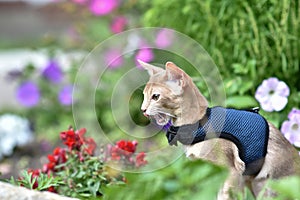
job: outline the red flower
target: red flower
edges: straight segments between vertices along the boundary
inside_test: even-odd
[[[38,169],[32,170],[34,169],[29,169],[27,170],[28,174],[32,174],[31,179],[32,181],[35,177],[36,178],[40,175],[40,170]],[[34,183],[33,185],[33,189],[36,189],[38,186],[37,178]]]
[[[54,186],[52,186],[48,188],[47,191],[50,192],[57,193],[57,192]]]
[[[68,146],[69,150],[79,150],[83,143],[83,139],[82,139],[85,132],[85,129],[82,129],[75,132],[74,131],[71,127],[69,130],[62,132],[61,131],[60,137],[63,141],[64,144]]]
[[[86,129],[84,128],[78,130],[77,131],[76,129],[75,134],[77,134],[81,143],[84,143],[85,141],[85,137],[84,136],[86,132]]]
[[[120,160],[121,158],[119,151],[119,147],[117,146],[113,146],[115,147],[111,147],[111,159],[114,160]]]
[[[47,173],[48,174],[55,171],[55,169],[54,169],[56,165],[55,163],[51,162],[44,164],[42,169],[43,173]]]
[[[145,165],[148,163],[145,159],[144,161],[146,154],[144,152],[140,152],[136,157],[136,167],[140,167]]]
[[[69,130],[62,132],[61,131],[60,137],[63,141],[64,144],[67,145],[70,151],[75,150],[79,151],[82,150],[82,146],[84,146],[83,148],[83,152],[84,151],[90,155],[93,155],[96,148],[96,144],[94,140],[91,138],[85,138],[84,136],[86,132],[86,130],[85,128],[74,131],[71,127]]]
[[[48,157],[49,162],[43,165],[43,170],[42,168],[43,173],[48,173],[55,172],[55,166],[59,165],[60,164],[65,163],[67,160],[66,154],[65,150],[59,147],[58,147],[53,150],[53,154],[50,154],[46,157]]]
[[[130,156],[136,151],[137,141],[129,141],[121,140],[116,143],[117,147],[121,150],[119,152],[125,156]]]
[[[91,138],[87,138],[86,140],[85,138],[85,144],[86,148],[85,146],[84,151],[88,153],[89,155],[93,155],[97,145],[96,145],[95,141]]]
[[[57,164],[58,163],[65,163],[67,160],[65,149],[63,149],[59,147],[55,148],[53,151],[53,155],[55,156]]]

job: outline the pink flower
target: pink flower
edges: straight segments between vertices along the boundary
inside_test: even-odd
[[[58,95],[58,99],[61,105],[63,105],[68,106],[72,104],[72,98],[73,86],[71,85],[67,85],[65,86],[60,90]]]
[[[104,56],[105,56],[105,62],[106,66],[110,66],[108,67],[112,69],[115,68],[119,67],[123,64],[123,60],[122,53],[119,51],[121,50],[116,49],[112,49],[108,51],[107,51]]]
[[[146,154],[144,152],[140,152],[136,157],[136,167],[140,167],[146,165],[148,163],[145,159]]]
[[[124,31],[125,28],[128,22],[126,17],[122,16],[117,16],[119,17],[114,18],[111,25],[110,24],[110,29],[113,33],[117,34],[115,33],[119,33],[123,31]]]
[[[174,37],[174,35],[172,31],[168,29],[163,29],[161,30],[160,30],[156,36],[155,43],[157,47],[161,48],[165,48],[171,45],[173,41]]]
[[[92,0],[90,4],[90,10],[93,14],[97,16],[106,15],[113,11],[117,6],[118,8],[118,0]]]
[[[84,4],[88,2],[88,0],[71,0],[75,3],[80,4]]]
[[[142,68],[141,67],[137,60],[142,60],[144,62],[150,62],[154,59],[154,55],[152,49],[150,48],[143,48],[141,49],[137,52],[137,53],[135,57],[136,66],[138,66],[138,68]]]
[[[290,93],[289,87],[287,86],[285,82],[281,81],[274,77],[272,77],[268,79],[263,81],[261,85],[257,88],[255,95],[256,100],[257,99],[261,106],[263,110],[268,111],[266,112],[278,111],[282,110],[286,105],[288,101],[288,97]]]

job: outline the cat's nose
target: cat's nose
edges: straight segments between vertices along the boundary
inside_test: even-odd
[[[142,109],[143,114],[145,117],[149,117],[148,113],[147,115],[146,112],[147,110],[146,109]]]

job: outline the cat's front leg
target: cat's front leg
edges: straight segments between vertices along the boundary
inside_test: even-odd
[[[214,164],[224,166],[229,170],[229,174],[218,194],[217,200],[227,200],[231,199],[231,192],[242,192],[244,187],[244,181],[242,175],[245,169],[245,165],[243,161],[239,157],[238,149],[234,143],[228,140],[223,139],[219,138],[216,138],[208,140],[188,146],[185,146],[185,152],[187,157],[193,159],[200,159],[211,162]]]
[[[243,177],[241,173],[235,170],[231,170],[228,177],[225,181],[222,187],[219,191],[218,193],[217,200],[228,200],[235,199],[231,196],[239,192],[243,192],[243,189],[245,185]]]

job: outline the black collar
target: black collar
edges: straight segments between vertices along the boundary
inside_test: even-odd
[[[203,127],[206,122],[207,122],[210,115],[211,109],[209,108],[207,108],[205,115],[198,121],[197,122],[193,124],[189,124],[180,126],[175,126],[171,125],[167,131],[166,136],[168,140],[169,145],[173,145],[177,146],[177,141],[181,142],[183,144],[194,144],[198,142],[203,141],[204,138],[194,138],[193,133],[192,135],[193,132],[201,127]]]

